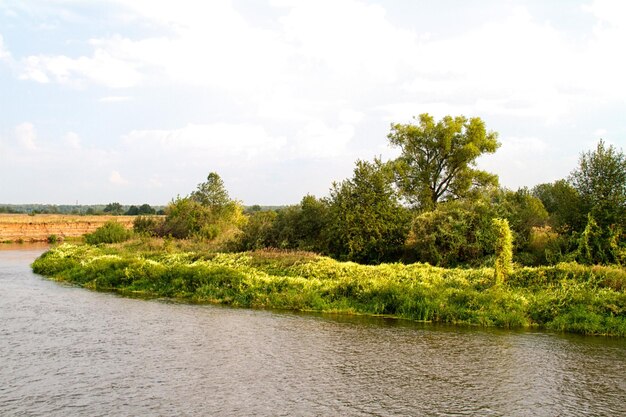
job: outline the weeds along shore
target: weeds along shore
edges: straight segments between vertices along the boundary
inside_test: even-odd
[[[32,264],[34,272],[58,281],[71,283],[94,290],[172,298],[197,303],[213,303],[244,307],[355,314],[380,315],[422,321],[509,328],[538,328],[592,335],[626,336],[626,271],[619,267],[584,266],[574,263],[564,263],[553,266],[515,268],[503,283],[495,284],[493,268],[447,269],[418,263],[407,265],[397,263],[369,266],[348,262],[341,262],[307,252],[261,251],[237,253],[218,253],[171,245],[131,241],[124,244],[108,245],[62,244],[45,253]]]

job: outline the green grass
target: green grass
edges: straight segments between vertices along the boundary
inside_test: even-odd
[[[33,270],[52,279],[74,283],[91,289],[149,296],[170,297],[197,303],[217,303],[244,307],[269,308],[354,314],[381,315],[423,321],[510,328],[533,327],[596,335],[626,336],[626,270],[618,267],[589,267],[571,263],[548,267],[515,269],[504,284],[495,285],[493,268],[467,269],[445,269],[423,264],[387,264],[368,266],[338,261],[306,252],[259,251],[246,253],[215,253],[166,241],[146,240],[117,245],[97,246],[64,244],[50,250],[33,263]]]

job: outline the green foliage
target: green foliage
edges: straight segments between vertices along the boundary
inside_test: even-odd
[[[52,234],[47,237],[47,242],[51,244],[54,244],[59,242],[60,240],[58,236],[54,234]]]
[[[612,146],[607,147],[601,139],[595,150],[583,153],[580,158],[578,168],[571,173],[570,180],[573,186],[579,193],[585,213],[591,213],[600,228],[605,229],[612,226],[626,227],[626,157],[623,152],[617,150]]]
[[[131,232],[128,230],[121,224],[114,221],[108,221],[94,232],[90,234],[85,234],[85,241],[88,243],[93,245],[105,243],[117,243],[127,241],[131,236]]]
[[[169,204],[165,211],[166,219],[156,232],[160,236],[169,236],[179,239],[193,238],[210,240],[215,239],[226,231],[243,225],[245,221],[241,205],[237,202],[229,199],[220,176],[211,172],[207,178],[207,182],[199,184],[197,190],[187,197],[178,197]]]
[[[552,227],[559,233],[566,233],[583,230],[586,221],[580,197],[577,190],[565,180],[559,180],[552,183],[540,184],[533,188],[532,193],[535,197],[539,198],[543,204],[549,215],[549,221]]]
[[[129,245],[119,248],[69,245],[64,244],[45,253],[33,263],[33,271],[61,281],[71,282],[89,288],[160,297],[172,297],[193,302],[219,303],[245,307],[276,308],[358,314],[382,314],[416,320],[500,327],[539,327],[586,334],[626,335],[626,270],[616,267],[591,267],[573,263],[537,268],[526,267],[513,269],[505,285],[492,286],[493,268],[465,269],[445,269],[422,264],[385,264],[370,266],[338,261],[304,252],[267,251],[208,255],[201,253],[145,249],[145,245]]]
[[[156,214],[156,210],[149,205],[150,204],[143,203],[138,209],[138,215],[145,215]]]
[[[409,229],[410,217],[408,211],[400,205],[392,185],[392,173],[389,167],[377,159],[373,162],[357,161],[352,179],[346,180],[339,184],[334,184],[329,201],[328,244],[328,253],[337,258],[366,263],[378,263],[392,259],[397,259],[403,248]]]
[[[121,215],[123,212],[123,208],[121,204],[117,202],[113,202],[108,204],[107,205],[103,210],[104,213],[106,213],[114,215]]]
[[[202,205],[198,202],[188,197],[182,198],[178,197],[168,205],[166,209],[166,218],[159,231],[159,236],[170,236],[179,239],[184,239],[192,237],[211,238],[208,227],[213,223],[214,218],[210,208]]]
[[[277,215],[275,211],[255,211],[249,217],[247,222],[242,228],[242,232],[238,238],[237,249],[242,251],[262,249],[276,246],[274,230],[274,225]]]
[[[512,265],[513,253],[513,238],[507,219],[498,219],[496,218],[492,220],[492,224],[495,230],[496,239],[495,244],[495,253],[494,274],[496,285],[502,285],[511,273],[513,269]]]
[[[623,240],[622,231],[619,226],[610,226],[607,228],[601,228],[593,217],[590,212],[588,215],[588,221],[584,231],[580,235],[577,242],[578,246],[575,255],[576,260],[581,263],[589,265],[594,264],[623,264],[624,258],[624,247],[620,244]]]
[[[135,233],[151,236],[158,236],[161,232],[163,228],[163,224],[164,220],[162,218],[151,216],[142,216],[140,215],[135,218],[133,222],[133,229]]]
[[[453,117],[447,116],[435,123],[433,116],[422,114],[416,120],[418,124],[393,124],[388,138],[392,145],[400,147],[401,155],[395,162],[394,166],[397,185],[407,200],[418,207],[425,210],[433,209],[439,201],[467,197],[474,189],[497,184],[497,176],[475,169],[477,158],[486,153],[494,153],[499,146],[496,132],[487,132],[483,121],[479,118],[468,119],[462,116]]]
[[[325,236],[326,230],[329,220],[329,205],[327,201],[318,199],[310,195],[306,195],[298,205],[290,206],[278,211],[274,224],[273,236],[273,240],[275,247],[286,249],[292,249],[323,252],[325,249]]]
[[[231,202],[228,193],[225,188],[223,181],[217,173],[211,172],[208,176],[207,181],[197,185],[197,190],[191,193],[190,198],[203,206],[211,208],[214,212],[220,210]]]
[[[476,265],[484,262],[484,259],[494,254],[494,238],[491,223],[493,215],[493,208],[489,201],[483,200],[478,200],[472,203],[468,201],[452,201],[439,204],[435,210],[421,213],[416,216],[413,221],[412,235],[409,242],[410,254],[407,258],[429,263],[433,265],[448,267],[465,264]]]

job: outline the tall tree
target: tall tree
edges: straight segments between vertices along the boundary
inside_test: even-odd
[[[584,212],[590,213],[601,228],[605,228],[612,225],[626,227],[626,157],[623,152],[615,149],[612,145],[607,147],[602,139],[600,140],[595,150],[583,153],[580,158],[578,168],[571,173],[570,182],[578,192],[582,201]]]
[[[395,162],[395,180],[404,197],[411,203],[422,209],[432,209],[441,201],[465,197],[475,188],[498,183],[497,176],[475,168],[477,158],[486,153],[494,153],[499,146],[496,132],[487,132],[483,121],[477,117],[468,119],[463,116],[452,117],[448,116],[437,122],[429,114],[421,114],[416,120],[418,124],[392,124],[388,138],[391,144],[401,149],[401,155]]]

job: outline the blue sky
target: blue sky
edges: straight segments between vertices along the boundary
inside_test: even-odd
[[[249,204],[286,204],[298,202],[306,193],[325,196],[332,182],[350,177],[356,159],[393,158],[397,153],[387,145],[390,122],[406,123],[417,114],[480,116],[490,130],[498,131],[502,147],[494,154],[481,158],[479,166],[499,175],[501,184],[512,189],[565,178],[576,165],[580,153],[593,148],[600,138],[622,149],[626,143],[626,55],[626,2],[599,0],[577,1],[402,1],[346,0],[292,1],[288,0],[201,2],[187,0],[163,1],[0,0],[0,203],[94,204],[107,202],[164,204],[177,195],[186,195],[213,170],[221,174],[232,197]]]

